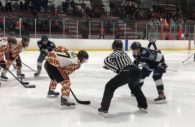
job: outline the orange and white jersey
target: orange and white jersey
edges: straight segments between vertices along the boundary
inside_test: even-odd
[[[77,59],[77,54],[75,52],[69,51],[65,48],[63,47],[58,47],[53,50],[54,51],[49,52],[46,58],[47,61],[51,64],[55,66],[59,66],[63,68],[72,64],[78,64],[79,62],[78,57]]]
[[[17,47],[20,54],[21,53],[23,48],[22,43],[21,41],[17,43]]]
[[[11,57],[15,59],[18,57],[19,53],[21,53],[23,48],[21,42],[18,42],[15,48],[13,48],[11,52],[12,52],[12,56]]]
[[[68,52],[61,52],[63,53],[57,52],[56,53],[56,58],[59,62],[62,68],[63,68],[69,65],[74,64],[78,64],[78,60],[77,55],[76,53],[71,51],[66,51]]]
[[[8,45],[0,45],[0,61],[3,61],[4,60],[4,56],[6,53],[6,51],[7,53],[9,49]]]

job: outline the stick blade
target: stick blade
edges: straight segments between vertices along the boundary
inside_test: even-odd
[[[77,101],[79,104],[88,105],[92,102],[89,101]]]

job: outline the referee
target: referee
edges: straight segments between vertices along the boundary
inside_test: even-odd
[[[129,56],[123,50],[123,44],[121,40],[114,40],[113,44],[112,45],[113,52],[108,56],[104,59],[104,64],[103,68],[110,70],[111,70],[116,73],[117,73],[117,75],[107,82],[104,92],[101,104],[101,108],[98,109],[99,112],[103,115],[107,113],[109,109],[111,101],[112,98],[115,90],[119,87],[123,85],[128,84],[130,88],[135,96],[138,103],[138,108],[139,108],[146,111],[147,107],[147,102],[145,97],[139,85],[140,75],[140,71],[132,62]]]
[[[150,35],[150,37],[148,41],[149,41],[148,48],[150,48],[153,44],[154,49],[157,50],[156,42],[156,38],[152,35]]]

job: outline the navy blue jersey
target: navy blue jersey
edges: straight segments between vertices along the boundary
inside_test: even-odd
[[[54,43],[48,40],[48,43],[46,45],[44,44],[43,43],[40,39],[37,43],[38,46],[40,51],[43,52],[50,52],[51,51],[56,47]]]
[[[137,56],[134,56],[135,60],[142,63],[146,63],[149,67],[149,68],[153,69],[157,67],[159,64],[160,63],[164,63],[165,61],[164,62],[164,57],[162,53],[159,51],[154,50],[146,48],[141,47],[143,48],[140,49],[141,53]]]

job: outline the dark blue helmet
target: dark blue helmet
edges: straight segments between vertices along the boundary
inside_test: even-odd
[[[42,35],[41,40],[42,41],[48,41],[48,37],[46,35]]]
[[[139,42],[134,42],[132,43],[130,48],[133,50],[136,50],[141,48],[141,43]]]

